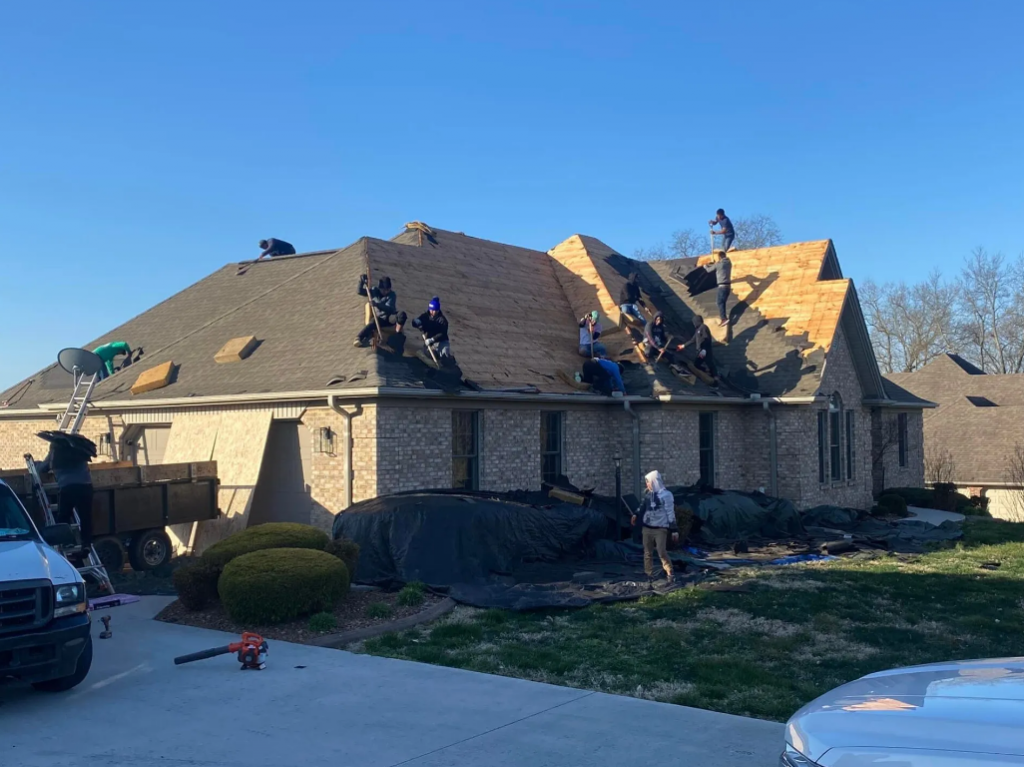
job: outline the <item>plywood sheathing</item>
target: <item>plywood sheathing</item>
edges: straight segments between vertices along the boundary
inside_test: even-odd
[[[141,373],[131,388],[131,394],[136,395],[166,387],[170,382],[174,372],[174,364],[171,360]]]
[[[258,344],[257,340],[255,336],[250,335],[248,336],[234,338],[228,341],[216,354],[214,358],[216,362],[221,364],[235,362],[243,360],[249,356]]]
[[[548,255],[563,268],[555,272],[577,319],[597,309],[613,328],[620,325],[620,313],[616,298],[625,280],[615,273],[607,264],[605,258],[614,252],[598,240],[576,234],[548,251]],[[609,277],[611,282],[619,284],[609,285]],[[605,326],[606,332],[612,328]]]

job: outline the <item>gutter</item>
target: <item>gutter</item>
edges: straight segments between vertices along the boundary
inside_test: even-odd
[[[637,499],[642,498],[640,481],[641,471],[640,424],[640,417],[631,407],[630,399],[626,399],[623,403],[624,410],[631,416],[632,420],[633,486],[633,493]]]
[[[866,398],[862,400],[862,405],[869,407],[889,408],[898,409],[934,409],[938,407],[938,404],[929,401],[914,403],[903,402],[889,399]]]
[[[354,480],[353,461],[354,445],[352,423],[353,418],[361,413],[362,406],[357,404],[351,413],[337,403],[336,395],[328,395],[328,404],[330,408],[342,416],[344,420],[343,432],[344,452],[344,487],[343,508],[347,509],[353,505],[353,488]]]
[[[701,404],[712,403],[742,405],[758,405],[762,403],[767,403],[785,405],[812,404],[825,400],[824,398],[812,395],[808,396],[788,397],[775,397],[763,396],[755,398],[729,398],[720,396],[676,395],[667,394],[657,396],[656,401],[685,404],[690,403]]]

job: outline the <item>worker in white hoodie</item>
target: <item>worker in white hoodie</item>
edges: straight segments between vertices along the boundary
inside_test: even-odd
[[[656,549],[667,579],[673,580],[673,571],[672,564],[667,552],[667,542],[670,531],[674,542],[678,542],[679,537],[675,514],[674,496],[667,490],[659,471],[655,470],[648,473],[645,478],[648,492],[637,513],[631,517],[631,524],[635,526],[639,517],[642,527],[645,572],[649,578],[653,579],[653,554]]]

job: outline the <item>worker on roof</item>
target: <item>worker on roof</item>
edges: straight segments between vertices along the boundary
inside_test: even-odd
[[[716,278],[717,291],[716,302],[719,313],[719,326],[725,326],[729,324],[726,308],[728,299],[731,292],[731,277],[732,263],[725,250],[719,250],[715,261],[704,266],[706,271],[715,274]]]
[[[585,361],[582,366],[581,381],[590,384],[594,391],[605,396],[622,396],[626,393],[622,375],[622,370],[620,364],[604,358],[598,358]]]
[[[607,350],[603,343],[597,341],[601,334],[602,327],[599,321],[599,312],[595,310],[580,319],[578,323],[579,329],[579,356],[594,358],[607,355]]]
[[[258,258],[292,255],[296,253],[294,246],[283,240],[272,238],[259,240],[259,247],[264,250]]]
[[[642,298],[640,287],[638,283],[638,273],[634,272],[629,274],[628,278],[620,292],[620,313],[633,317],[641,322],[641,324],[646,324],[646,320],[641,312],[640,307],[647,307]]]
[[[653,553],[656,548],[667,581],[672,581],[674,577],[673,566],[667,551],[668,537],[670,533],[674,544],[680,539],[676,520],[674,495],[665,487],[664,481],[659,471],[653,470],[645,476],[647,493],[639,509],[631,518],[631,525],[642,524],[642,538],[644,554],[644,569],[649,579],[654,579]]]
[[[716,217],[708,222],[712,229],[712,235],[721,235],[723,239],[721,250],[728,252],[734,248],[735,236],[734,226],[728,216],[726,216],[724,209],[720,208],[716,212]],[[716,225],[720,226],[720,230],[716,232],[713,228]]]
[[[432,350],[439,360],[447,360],[450,356],[450,346],[448,332],[448,321],[441,309],[441,303],[439,297],[435,296],[428,302],[428,310],[412,321],[413,326],[421,331],[426,345]]]
[[[391,277],[385,276],[379,279],[377,287],[369,289],[369,296],[372,309],[382,328],[394,326],[396,333],[400,333],[407,319],[407,313],[397,311],[397,295],[392,289]],[[376,330],[376,323],[371,320],[359,333],[353,346],[366,346],[369,342]],[[357,292],[361,296],[367,296],[367,274],[361,275]]]
[[[694,367],[717,379],[717,373],[712,354],[712,340],[709,328],[705,324],[702,316],[696,314],[692,319],[695,327],[694,335],[689,343],[693,345],[696,351],[696,358],[694,362]]]
[[[132,354],[132,349],[125,341],[115,341],[100,346],[94,349],[93,353],[100,357],[104,361],[104,366],[99,373],[99,381],[114,374],[116,369],[114,361],[119,355],[127,355],[124,365],[131,364]]]
[[[644,334],[645,354],[648,360],[652,362],[656,361],[659,355],[671,366],[675,363],[674,352],[682,350],[684,344],[680,343],[671,348],[668,347],[668,338],[666,328],[664,324],[664,316],[663,312],[657,312],[650,323],[646,325]]]

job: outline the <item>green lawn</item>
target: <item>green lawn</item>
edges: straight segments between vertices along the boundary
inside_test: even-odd
[[[459,608],[435,624],[400,634],[391,634],[364,643],[364,652],[783,721],[801,705],[833,687],[867,673],[892,667],[953,659],[1024,655],[1024,525],[981,520],[968,523],[961,544],[907,560],[891,557],[732,571],[701,586],[641,601],[569,611],[523,613]],[[996,570],[982,569],[981,564],[1000,562]]]

